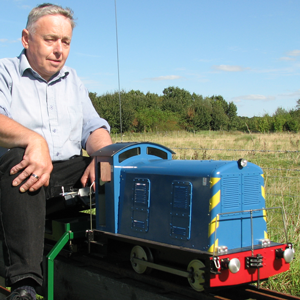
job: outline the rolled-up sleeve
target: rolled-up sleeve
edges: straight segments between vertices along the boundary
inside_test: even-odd
[[[11,95],[10,90],[11,86],[10,79],[10,75],[7,69],[5,68],[4,67],[2,63],[0,63],[0,114],[7,115],[5,116],[11,117],[11,114],[9,108],[10,107]]]
[[[82,138],[82,146],[85,150],[86,143],[88,138],[91,133],[97,129],[102,128],[106,129],[109,133],[110,131],[110,125],[105,119],[101,118],[95,109],[93,105],[91,99],[90,101],[88,90],[82,85],[81,89],[82,89],[83,100],[82,103],[83,117]]]
[[[6,108],[0,105],[0,114],[10,117],[10,115]],[[0,101],[1,103],[1,99]]]

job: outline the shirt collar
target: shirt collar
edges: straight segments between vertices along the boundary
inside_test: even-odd
[[[25,53],[25,49],[23,49],[19,57],[20,62],[19,67],[19,71],[21,76],[23,76],[24,73],[27,69],[31,69],[31,67],[28,61]]]
[[[28,69],[30,69],[31,70],[33,74],[35,74],[44,80],[39,74],[32,69],[30,65],[26,56],[26,51],[27,50],[23,49],[19,57],[20,62],[19,69],[20,75],[23,76],[25,71]],[[52,80],[57,80],[61,78],[66,77],[69,73],[66,68],[65,65],[58,73],[51,78],[49,82],[54,81]]]

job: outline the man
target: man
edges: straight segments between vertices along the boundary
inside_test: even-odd
[[[22,42],[24,49],[18,58],[0,59],[0,217],[5,255],[7,285],[12,287],[11,299],[35,299],[35,287],[42,284],[41,264],[43,253],[43,246],[46,199],[59,195],[62,186],[69,188],[79,183],[85,186],[95,181],[94,161],[81,156],[82,147],[89,154],[107,145],[112,143],[109,133],[110,128],[107,122],[99,117],[92,105],[87,91],[73,69],[64,66],[70,50],[73,29],[75,25],[72,10],[47,3],[36,7],[29,14],[26,28],[22,32]]]

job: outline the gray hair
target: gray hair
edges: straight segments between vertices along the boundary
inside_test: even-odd
[[[31,10],[30,14],[29,12],[26,28],[27,30],[33,33],[35,30],[35,24],[38,20],[40,18],[47,15],[62,15],[69,19],[72,29],[76,26],[73,15],[73,11],[69,8],[64,9],[60,6],[49,3],[45,3],[43,4],[39,5]]]

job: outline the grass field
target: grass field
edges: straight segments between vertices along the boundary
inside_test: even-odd
[[[299,181],[300,163],[300,134],[279,133],[275,134],[249,134],[238,132],[216,132],[209,131],[197,133],[175,132],[143,133],[144,134],[128,133],[113,136],[113,142],[126,142],[130,141],[137,142],[145,141],[158,143],[170,148],[175,152],[174,159],[225,160],[237,160],[242,157],[258,165],[263,169],[265,176],[266,197],[267,207],[282,207],[284,212],[284,218],[287,229],[287,239],[294,244],[295,252],[295,258],[291,265],[290,271],[271,278],[267,281],[262,283],[264,287],[290,294],[300,296],[299,280],[300,276],[299,253],[299,241],[300,221],[299,217],[300,207],[299,195],[300,185]],[[280,242],[285,242],[285,235],[282,224],[282,215],[278,211],[274,212],[268,213],[268,227],[272,240]]]

